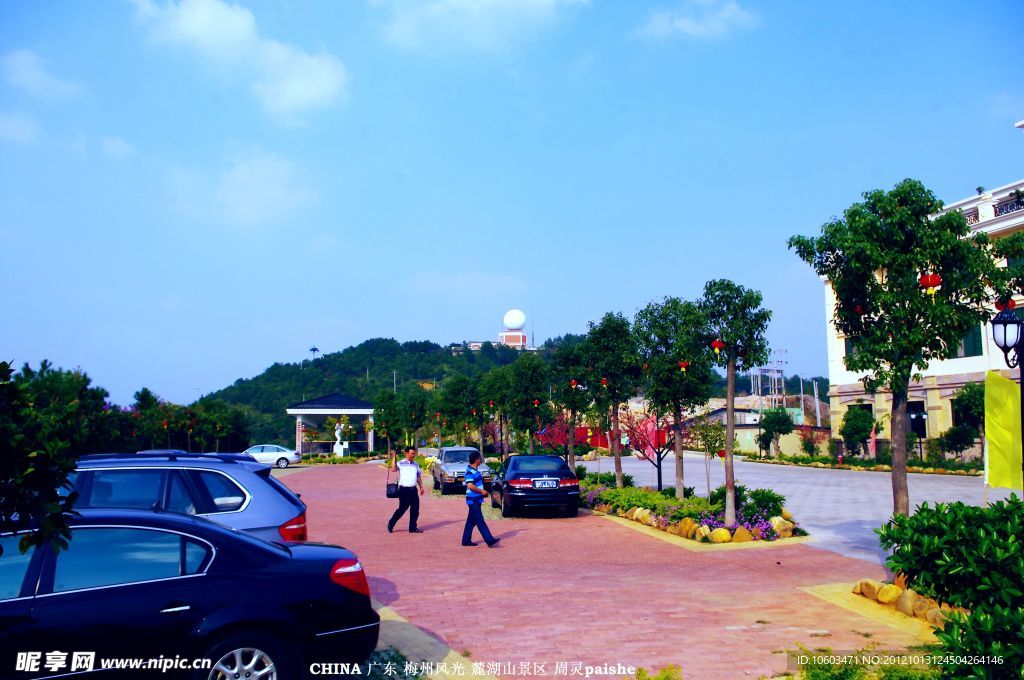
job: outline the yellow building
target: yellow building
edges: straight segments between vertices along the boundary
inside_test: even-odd
[[[991,340],[991,329],[979,323],[977,328],[967,335],[961,343],[956,358],[931,362],[922,379],[911,384],[908,400],[908,429],[925,438],[936,438],[953,425],[952,398],[965,383],[983,381],[986,371],[998,370],[1008,377],[1017,378],[1018,370],[1008,371],[1002,353]],[[838,333],[833,322],[835,298],[830,285],[825,281],[825,307],[828,330],[829,394],[833,437],[838,438],[844,415],[849,408],[870,408],[876,420],[882,423],[881,439],[890,439],[891,392],[880,390],[873,395],[866,392],[861,381],[865,374],[848,371],[843,361],[850,343]],[[947,205],[943,211],[960,210],[974,231],[987,233],[996,239],[1024,228],[1024,202],[1015,197],[1015,191],[1024,191],[1024,179]]]

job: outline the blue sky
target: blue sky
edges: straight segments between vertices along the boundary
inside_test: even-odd
[[[141,385],[182,403],[279,362],[301,361],[312,344],[329,353],[373,337],[451,341],[495,338],[505,309],[524,308],[538,339],[578,331],[610,309],[628,314],[662,295],[698,297],[706,280],[723,276],[761,290],[774,314],[769,340],[788,351],[788,373],[823,374],[826,370],[823,294],[815,275],[785,248],[788,235],[813,233],[867,190],[918,177],[947,202],[1024,177],[1024,135],[1012,125],[1024,117],[1024,6],[1017,2],[755,2],[751,0],[693,0],[619,3],[608,0],[327,0],[74,2],[11,0],[0,4],[0,326],[3,359],[81,367],[124,404]]]

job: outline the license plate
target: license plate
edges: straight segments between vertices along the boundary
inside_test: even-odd
[[[534,483],[535,488],[542,489],[557,488],[557,480],[546,480],[543,479],[539,480],[535,480]]]

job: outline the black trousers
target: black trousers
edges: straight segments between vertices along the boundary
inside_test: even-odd
[[[410,512],[410,519],[409,530],[414,531],[417,527],[417,522],[419,514],[419,501],[418,490],[416,486],[409,487],[399,486],[399,506],[391,518],[388,525],[392,530],[399,520],[409,508]]]

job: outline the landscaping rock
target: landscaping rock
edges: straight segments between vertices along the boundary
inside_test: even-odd
[[[911,589],[905,589],[897,599],[895,605],[896,610],[908,616],[914,616],[913,606],[920,597]]]
[[[740,526],[734,531],[732,538],[732,542],[738,543],[745,542],[750,542],[754,540],[753,534],[744,527]]]
[[[887,605],[894,604],[903,592],[901,588],[891,584],[883,586],[878,592],[876,597],[878,602]]]
[[[635,512],[632,518],[635,521],[642,523],[646,523],[651,514],[649,509],[644,508],[638,508]]]
[[[854,586],[852,590],[853,594],[861,595],[861,583],[859,580],[858,582],[854,584]]]
[[[925,619],[927,616],[927,612],[933,608],[937,608],[937,604],[933,599],[919,596],[912,606],[912,610],[915,617]]]
[[[877,600],[878,592],[882,589],[883,584],[876,580],[872,579],[863,579],[859,582],[861,595],[871,600]]]
[[[714,543],[727,543],[732,541],[732,536],[727,528],[717,528],[710,532],[710,540]]]
[[[645,514],[644,523],[652,527],[659,527],[659,522],[657,517],[649,512]]]
[[[634,507],[625,513],[625,517],[628,519],[632,520],[640,509],[641,508]]]
[[[752,530],[752,534],[755,540],[764,540],[763,530],[759,527],[754,527]]]
[[[695,523],[687,530],[686,538],[691,539],[696,539],[699,530],[699,526]]]
[[[946,612],[937,607],[933,607],[926,612],[925,620],[932,626],[940,628],[944,627],[946,620]]]
[[[780,516],[776,516],[771,518],[769,521],[772,527],[778,535],[779,538],[787,538],[792,536],[795,525],[791,522],[786,520]]]
[[[790,520],[794,519],[792,514],[788,509],[784,507],[781,512],[781,517],[786,520]]]
[[[695,535],[697,540],[700,541],[710,540],[711,529],[706,525],[702,525],[696,530]]]
[[[679,529],[678,534],[683,537],[690,537],[691,529],[695,526],[695,522],[691,518],[687,517],[683,519],[677,524]]]

